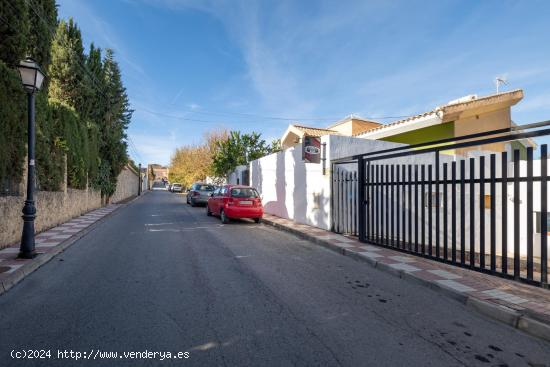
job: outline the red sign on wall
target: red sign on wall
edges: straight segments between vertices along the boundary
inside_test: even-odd
[[[319,137],[304,136],[303,140],[302,149],[302,159],[307,163],[320,163],[321,157],[321,141]]]

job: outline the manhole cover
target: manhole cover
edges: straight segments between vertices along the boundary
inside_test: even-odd
[[[0,266],[0,273],[3,273],[9,271],[11,268],[12,267],[4,266]]]

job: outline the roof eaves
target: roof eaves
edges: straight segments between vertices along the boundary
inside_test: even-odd
[[[354,135],[352,136],[360,136],[369,134],[378,131],[383,130],[400,125],[405,124],[405,123],[422,119],[432,115],[438,114],[439,113],[439,109],[435,109],[421,114],[416,115],[400,120],[391,123],[385,124],[379,127],[374,128]]]
[[[515,90],[493,94],[461,102],[443,105],[438,108],[442,109],[446,109],[453,108],[475,104],[486,102],[493,99],[496,100],[501,100],[513,98],[515,97],[520,99],[523,98],[523,89],[517,89]]]

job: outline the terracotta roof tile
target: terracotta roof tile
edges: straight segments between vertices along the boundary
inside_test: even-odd
[[[404,119],[399,120],[371,129],[353,135],[353,136],[357,136],[369,133],[387,128],[391,126],[402,124],[409,121],[421,118],[428,116],[437,112],[437,109],[436,109],[416,115],[408,117]]]
[[[432,110],[400,120],[393,122],[353,135],[354,137],[388,128],[389,127],[405,123],[412,120],[423,118],[440,111],[449,112],[445,110],[452,110],[469,105],[478,104],[486,104],[489,102],[497,102],[509,98],[517,98],[521,99],[523,96],[523,90],[519,89],[512,91],[489,95],[466,101],[443,105]]]
[[[298,125],[292,125],[296,128],[302,131],[307,135],[309,136],[318,137],[330,134],[333,134],[340,135],[339,133],[333,130],[329,129],[319,128],[313,127],[309,127]]]

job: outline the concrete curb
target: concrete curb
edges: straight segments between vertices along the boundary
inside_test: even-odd
[[[0,283],[0,295],[6,292],[40,267],[46,263],[92,231],[96,228],[112,215],[117,212],[122,208],[131,204],[141,197],[143,197],[145,193],[140,196],[137,196],[127,202],[122,204],[111,212],[107,214],[92,224],[56,246],[51,252],[41,254],[31,261],[15,271],[8,277]]]
[[[351,251],[329,242],[312,236],[293,228],[277,223],[263,217],[262,222],[315,243],[321,246],[358,261],[365,262],[373,267],[397,277],[405,280],[434,290],[465,305],[468,309],[522,331],[533,336],[550,341],[550,324],[540,321],[545,317],[535,315],[533,311],[529,311],[530,315],[524,314],[516,310],[507,307],[482,300],[414,275],[414,272],[407,272],[393,268],[387,264],[378,262],[376,259],[365,256],[359,252]]]

